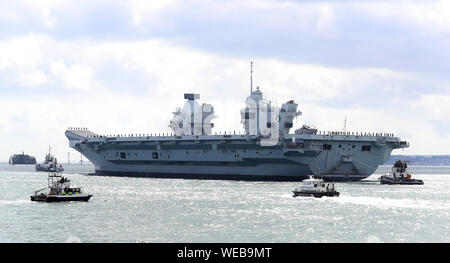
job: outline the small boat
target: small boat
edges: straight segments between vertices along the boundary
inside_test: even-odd
[[[391,184],[412,185],[423,185],[425,181],[418,179],[413,179],[412,180],[411,175],[408,171],[408,169],[407,162],[403,160],[397,160],[392,168],[392,172],[382,176],[379,179],[381,184]]]
[[[35,191],[34,195],[30,196],[31,201],[46,202],[55,202],[78,201],[87,201],[93,196],[90,194],[84,193],[82,187],[71,187],[70,180],[62,176],[60,172],[50,172],[48,178],[48,187]]]
[[[315,178],[312,176],[308,177],[310,178],[302,181],[303,184],[299,187],[301,188],[297,188],[292,192],[294,193],[294,197],[299,196],[306,196],[317,197],[319,198],[323,196],[333,197],[334,196],[339,196],[340,193],[335,190],[334,185],[335,184],[326,184],[323,179]]]
[[[64,169],[60,163],[58,166],[57,159],[51,154],[50,149],[51,149],[50,147],[49,152],[45,157],[45,161],[43,163],[35,165],[36,171],[56,172],[60,172],[64,171]]]

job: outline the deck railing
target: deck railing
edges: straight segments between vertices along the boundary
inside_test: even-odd
[[[317,131],[317,133],[310,135],[335,136],[345,136],[368,137],[395,137],[394,133],[374,132],[355,132],[333,131]],[[181,135],[173,133],[149,133],[145,134],[125,134],[103,135],[87,135],[88,138],[105,138],[109,139],[116,138],[135,138],[158,137],[173,137],[180,138]],[[231,135],[245,135],[245,131],[234,131],[232,132],[223,131],[219,132],[215,132],[209,135],[213,135],[231,137]],[[88,131],[88,128],[73,128],[71,127],[67,130],[74,131]],[[198,135],[182,135],[185,136],[200,136]],[[290,135],[295,135],[294,133]]]

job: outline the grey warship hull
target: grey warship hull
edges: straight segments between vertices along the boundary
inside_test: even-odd
[[[151,136],[138,135],[132,136],[100,136],[86,129],[69,129],[65,133],[70,142],[70,146],[82,154],[94,164],[96,175],[166,178],[237,180],[277,181],[299,181],[319,171],[324,180],[331,181],[354,181],[363,179],[369,176],[381,165],[389,160],[392,150],[408,147],[408,143],[388,134],[361,134],[357,135],[349,133],[307,134],[292,134],[284,135],[274,146],[261,146],[259,137],[251,135],[223,135]]]
[[[213,106],[207,103],[199,104],[200,94],[184,93],[185,105],[173,112],[173,118],[169,123],[172,134],[145,135],[105,136],[96,134],[84,128],[68,129],[66,133],[70,146],[82,154],[93,163],[98,175],[132,176],[167,178],[246,180],[279,181],[298,181],[306,178],[312,174],[320,174],[325,180],[336,181],[353,181],[368,177],[381,165],[389,160],[393,149],[409,147],[407,143],[390,134],[384,134],[337,132],[320,132],[305,125],[294,134],[290,134],[294,119],[302,114],[298,109],[298,104],[291,100],[278,107],[266,99],[258,86],[254,91],[252,78],[253,64],[251,62],[250,93],[245,102],[245,108],[240,111],[244,134],[213,134],[212,129],[215,125],[211,121],[216,117]]]

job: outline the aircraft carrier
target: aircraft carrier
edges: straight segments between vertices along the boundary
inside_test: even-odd
[[[333,131],[319,131],[305,125],[291,134],[294,119],[302,114],[298,109],[298,104],[291,100],[278,107],[265,99],[259,87],[254,90],[251,74],[250,93],[240,113],[245,132],[215,133],[212,121],[216,117],[213,106],[205,103],[199,105],[200,94],[183,94],[186,101],[183,109],[178,108],[169,124],[172,132],[151,134],[103,135],[94,133],[86,128],[69,128],[65,133],[71,147],[79,152],[93,163],[96,175],[166,178],[277,181],[298,181],[306,178],[310,175],[319,175],[326,181],[354,181],[363,179],[373,174],[377,167],[388,161],[393,150],[409,147],[409,143],[389,133]]]

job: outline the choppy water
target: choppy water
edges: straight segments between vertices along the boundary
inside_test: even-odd
[[[183,180],[87,176],[83,173],[93,172],[93,167],[88,165],[73,165],[65,167],[73,184],[82,186],[94,195],[89,202],[51,203],[30,202],[29,195],[47,185],[47,173],[36,173],[33,166],[0,164],[0,242],[450,242],[450,167],[410,167],[413,177],[423,179],[425,186],[395,186],[381,185],[375,181],[381,174],[387,171],[390,167],[381,167],[374,175],[363,181],[354,183],[337,183],[335,188],[342,193],[340,197],[309,198],[305,197],[292,198],[292,192],[297,183]]]

